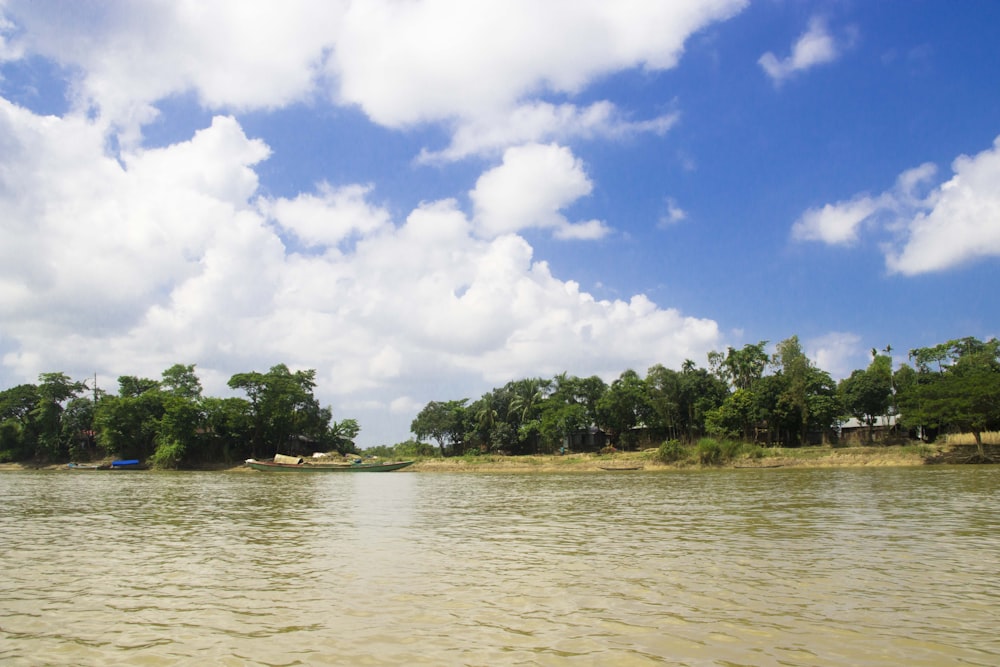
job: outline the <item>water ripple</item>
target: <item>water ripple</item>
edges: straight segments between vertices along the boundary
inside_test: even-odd
[[[0,662],[5,664],[290,665],[506,664],[739,665],[992,665],[1000,663],[995,623],[1000,614],[1000,595],[993,584],[1000,559],[1000,513],[994,501],[1000,470],[988,467],[793,471],[774,470],[620,475],[421,475],[284,476],[193,473],[0,473],[3,576],[0,582]]]

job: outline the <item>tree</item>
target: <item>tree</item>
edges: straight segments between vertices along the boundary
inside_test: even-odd
[[[265,451],[270,455],[282,447],[297,447],[291,441],[293,435],[320,443],[327,437],[331,412],[321,408],[313,395],[315,384],[315,369],[291,372],[286,365],[280,364],[273,367],[265,374],[257,372],[239,373],[232,376],[228,383],[231,388],[244,390],[248,398],[253,426],[251,449],[254,457],[262,456]]]
[[[753,385],[762,375],[770,360],[765,350],[768,341],[761,341],[755,344],[747,344],[739,350],[729,347],[725,355],[715,351],[709,353],[708,358],[711,369],[721,379],[731,385],[735,390],[744,389],[752,389]]]
[[[355,452],[356,449],[354,441],[360,432],[360,426],[356,420],[348,418],[337,422],[332,422],[329,429],[329,436],[332,444],[340,453],[345,454]]]
[[[245,399],[237,397],[221,398],[209,397],[202,400],[205,418],[205,433],[203,453],[206,460],[230,462],[243,460],[253,455],[251,444],[254,431],[254,425],[249,402]]]
[[[41,399],[36,385],[22,384],[0,392],[0,461],[10,461],[28,458],[34,454],[38,435],[36,426],[31,415]]]
[[[541,432],[541,406],[551,386],[551,381],[535,378],[518,380],[510,385],[512,396],[508,418],[512,421],[517,433],[520,451],[532,451],[537,453]]]
[[[778,343],[772,363],[782,383],[779,396],[780,411],[785,419],[783,426],[787,429],[789,446],[805,444],[809,430],[825,431],[841,413],[835,383],[828,373],[814,366],[802,350],[796,335]]]
[[[546,450],[551,452],[571,442],[572,436],[597,424],[597,404],[608,388],[598,376],[583,378],[571,376],[564,372],[556,376],[549,385],[549,393],[542,402],[539,412],[539,429],[542,445]]]
[[[473,432],[470,439],[479,446],[495,452],[513,452],[519,450],[517,412],[511,409],[512,402],[514,398],[513,383],[509,383],[504,387],[494,389],[486,393],[469,408],[474,420]]]
[[[200,401],[202,396],[202,387],[199,379],[194,372],[195,365],[188,365],[176,364],[163,372],[160,385],[165,392],[177,397],[193,401]]]
[[[198,440],[204,420],[204,415],[200,403],[182,395],[162,394],[163,413],[157,425],[154,439],[156,447],[152,457],[153,464],[160,468],[176,468],[196,451],[195,446]]]
[[[636,427],[645,426],[653,419],[654,411],[650,403],[645,382],[632,370],[625,370],[611,385],[598,402],[597,409],[599,424],[611,434],[612,443],[620,443],[629,450],[636,445],[637,440]]]
[[[899,397],[902,411],[907,425],[941,427],[952,426],[973,434],[977,447],[977,455],[980,460],[988,460],[982,445],[982,431],[1000,425],[1000,340],[992,339],[984,342],[974,338],[961,338],[930,348],[920,348],[910,352],[910,358],[915,359],[919,369],[915,382]],[[932,370],[929,359],[936,363],[938,370]]]
[[[467,399],[462,399],[442,402],[432,401],[421,410],[411,423],[411,432],[419,439],[431,438],[437,442],[442,456],[446,456],[446,447],[450,445],[456,453],[460,449],[467,429],[466,408]]]
[[[148,391],[158,387],[159,383],[155,380],[126,375],[118,377],[119,390],[118,395],[121,397],[137,397]]]
[[[667,439],[684,439],[691,443],[705,433],[705,417],[708,411],[719,407],[728,395],[728,387],[722,380],[705,369],[697,368],[692,360],[685,360],[680,372],[668,369],[659,364],[649,368],[645,381],[653,414],[649,425],[654,428],[658,436]]]
[[[42,373],[39,377],[38,400],[30,415],[36,423],[38,436],[36,450],[36,455],[40,458],[55,459],[67,456],[69,443],[63,436],[61,419],[65,403],[87,388],[84,383],[72,381],[65,373]]]
[[[144,459],[152,455],[156,447],[156,437],[160,421],[165,409],[163,395],[159,390],[159,383],[151,380],[139,379],[132,376],[122,376],[118,378],[119,391],[117,396],[107,396],[101,399],[95,409],[94,421],[97,432],[98,445],[107,452],[127,458]]]
[[[839,396],[846,412],[868,426],[869,442],[873,441],[873,428],[879,417],[888,415],[892,399],[892,382],[891,359],[886,356],[877,355],[877,351],[867,370],[855,370],[849,377],[842,380],[838,386]]]

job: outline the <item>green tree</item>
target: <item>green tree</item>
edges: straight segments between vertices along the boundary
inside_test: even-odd
[[[197,444],[204,422],[204,415],[200,403],[184,395],[168,394],[162,394],[163,413],[156,425],[155,442],[155,450],[151,458],[154,465],[160,468],[176,468],[187,459],[198,458]]]
[[[780,418],[778,422],[788,435],[784,442],[789,445],[805,445],[810,430],[825,432],[842,412],[837,395],[836,385],[828,373],[816,367],[803,352],[796,335],[778,343],[772,362],[781,386],[776,404],[775,416]]]
[[[988,460],[982,445],[982,432],[1000,425],[1000,340],[992,339],[984,342],[974,338],[961,338],[930,348],[919,348],[910,352],[910,358],[915,360],[919,369],[916,380],[899,398],[905,422],[911,426],[954,427],[973,434],[980,460]],[[929,361],[933,361],[937,367],[934,371]]]
[[[331,413],[320,407],[313,394],[315,383],[315,369],[291,372],[285,364],[278,364],[264,374],[257,372],[240,373],[232,376],[228,383],[231,388],[244,390],[248,398],[253,426],[251,441],[251,450],[254,457],[273,454],[283,447],[299,448],[292,440],[293,434],[300,440],[322,442],[327,438]]]
[[[547,394],[540,403],[538,411],[538,430],[542,449],[547,452],[554,452],[563,447],[569,445],[573,435],[584,431],[597,423],[597,403],[606,390],[606,384],[598,377],[580,378],[564,372],[558,375],[547,384]]]
[[[718,377],[732,386],[734,390],[745,389],[752,389],[753,385],[762,375],[770,360],[765,350],[768,341],[761,341],[755,344],[747,344],[739,350],[729,347],[725,354],[714,351],[708,354],[709,366]]]
[[[146,459],[154,453],[159,422],[164,413],[164,396],[159,390],[159,385],[156,381],[121,375],[118,380],[119,391],[117,396],[107,396],[101,399],[96,407],[94,419],[99,447],[108,453],[126,458]]]
[[[531,451],[537,454],[541,438],[541,407],[553,382],[539,378],[530,378],[517,381],[510,385],[512,396],[508,418],[516,429],[518,438],[519,450],[523,452]]]
[[[727,396],[721,405],[708,411],[705,416],[706,430],[710,435],[727,438],[741,437],[748,442],[755,441],[755,426],[758,420],[756,400],[754,392],[748,389],[737,389]]]
[[[201,383],[195,372],[195,365],[188,365],[176,364],[162,372],[161,388],[170,395],[192,401],[200,401],[202,397],[202,388]]]
[[[69,400],[61,416],[61,428],[63,441],[67,443],[69,457],[74,460],[89,459],[96,451],[96,434],[94,429],[95,413],[95,405],[92,399],[85,397],[76,397]]]
[[[705,419],[708,411],[719,407],[725,400],[729,392],[725,383],[706,369],[696,368],[693,361],[686,359],[680,372],[656,364],[647,371],[646,384],[653,415],[650,424],[658,429],[658,435],[665,439],[683,439],[691,443],[704,434],[706,429]]]
[[[411,423],[411,432],[420,440],[431,438],[437,442],[442,456],[447,456],[447,447],[451,447],[453,452],[460,453],[465,435],[468,429],[466,404],[468,399],[441,402],[431,401],[420,411]]]
[[[254,430],[254,425],[249,402],[245,399],[237,397],[220,398],[206,397],[203,402],[205,417],[205,444],[204,455],[206,460],[228,462],[243,460],[254,455],[251,446]]]
[[[891,359],[876,353],[867,370],[855,370],[849,377],[842,380],[838,386],[838,392],[843,406],[847,413],[868,426],[869,442],[873,441],[873,428],[879,417],[888,416],[892,398],[892,382]]]
[[[0,392],[0,461],[12,461],[28,459],[34,455],[38,434],[32,415],[41,398],[35,385],[21,384]]]
[[[357,450],[354,442],[360,432],[360,426],[357,420],[348,418],[337,422],[331,422],[329,430],[330,443],[342,454],[352,453],[356,453]]]
[[[645,381],[633,370],[625,370],[608,388],[597,404],[599,424],[611,435],[611,444],[620,444],[626,449],[633,449],[637,443],[636,429],[651,422],[655,414],[650,401]]]
[[[41,373],[37,388],[39,399],[32,411],[31,415],[36,425],[38,435],[35,455],[39,458],[53,460],[67,457],[69,442],[64,436],[62,428],[61,418],[67,402],[86,389],[85,383],[72,381],[65,373]]]

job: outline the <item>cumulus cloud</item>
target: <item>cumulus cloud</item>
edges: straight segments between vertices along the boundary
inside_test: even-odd
[[[858,360],[863,354],[867,354],[867,348],[862,349],[860,336],[850,332],[832,332],[823,336],[805,341],[803,345],[807,355],[817,367],[830,373],[834,379],[840,379],[849,375],[854,369],[865,366],[865,362],[859,367]]]
[[[952,162],[953,177],[923,193],[937,172],[933,164],[925,164],[900,174],[893,188],[877,196],[859,195],[849,200],[807,210],[792,226],[792,238],[801,241],[818,241],[830,244],[850,244],[861,239],[860,230],[866,229],[889,236],[881,245],[889,272],[912,275],[949,269],[980,258],[1000,256],[1000,193],[995,186],[1000,180],[1000,136],[992,147],[972,156],[961,155]]]
[[[504,155],[502,164],[484,173],[479,179],[470,195],[475,207],[476,230],[483,236],[491,237],[535,227],[552,229],[555,237],[565,239],[594,239],[602,237],[610,231],[602,222],[594,220],[571,224],[559,211],[592,191],[592,184],[581,163],[568,148],[555,145],[530,144],[508,149]]]
[[[194,92],[205,106],[215,109],[275,108],[310,96],[322,74],[324,52],[333,46],[333,31],[344,11],[343,3],[289,0],[280,4],[265,2],[232,2],[194,3],[155,0],[139,3],[119,0],[103,3],[72,3],[68,5],[15,0],[7,3],[8,23],[16,23],[18,30],[7,48],[46,57],[76,72],[73,88],[75,106],[80,110],[96,108],[102,117],[130,136],[158,114],[153,103],[175,94]]]
[[[879,200],[866,195],[861,195],[849,201],[825,205],[820,208],[808,209],[792,226],[792,237],[799,241],[818,241],[835,245],[847,245],[855,243],[858,239],[860,226],[881,207]]]
[[[365,198],[372,191],[372,186],[350,185],[338,188],[324,182],[320,184],[318,194],[302,193],[291,199],[260,200],[263,211],[307,246],[336,246],[353,235],[365,236],[389,222],[389,213],[383,209],[372,206]]]
[[[267,144],[246,135],[238,121],[222,115],[187,140],[153,150],[126,152],[119,160],[108,153],[106,127],[84,116],[42,117],[4,101],[0,103],[0,213],[5,235],[0,251],[0,375],[5,385],[34,380],[39,372],[58,370],[83,378],[98,370],[102,387],[113,389],[117,374],[155,376],[174,363],[196,363],[207,391],[221,394],[231,373],[265,369],[276,363],[317,370],[319,397],[339,415],[361,420],[363,444],[404,439],[416,408],[433,399],[465,396],[517,377],[571,372],[612,377],[627,367],[645,368],[657,362],[673,366],[719,346],[717,323],[662,308],[640,294],[626,300],[598,300],[575,283],[555,276],[518,231],[538,225],[559,234],[594,234],[586,224],[566,222],[557,211],[591,190],[583,167],[567,148],[536,144],[507,151],[504,163],[483,175],[476,187],[472,215],[450,199],[425,202],[398,221],[374,202],[372,186],[319,184],[314,192],[287,198],[265,198],[259,193],[256,168],[270,154]],[[510,208],[501,195],[531,185],[525,205]]]
[[[596,78],[613,71],[640,66],[653,70],[673,67],[682,52],[686,38],[706,24],[732,16],[746,5],[744,0],[698,0],[664,3],[634,1],[609,3],[598,0],[564,0],[542,3],[525,0],[490,0],[470,4],[461,0],[427,0],[400,5],[384,0],[352,3],[346,12],[330,67],[340,82],[339,95],[343,101],[361,106],[371,118],[382,124],[395,127],[442,118],[480,118],[515,108],[524,96],[542,91],[573,95]]]
[[[457,123],[449,146],[441,151],[422,150],[420,162],[435,163],[452,161],[478,154],[487,154],[512,145],[576,138],[620,138],[645,133],[664,134],[678,121],[679,113],[671,113],[646,121],[629,121],[611,102],[601,101],[584,108],[571,104],[554,105],[541,100],[519,106],[510,113],[498,118],[484,117],[463,120]]]
[[[984,257],[1000,257],[1000,190],[996,187],[1000,180],[1000,136],[991,147],[974,156],[960,156],[952,163],[953,177],[934,190],[915,214],[901,221],[901,248],[899,243],[886,247],[886,261],[890,271],[910,275],[951,268]]]
[[[584,107],[545,99],[573,96],[599,78],[616,71],[640,67],[653,71],[674,67],[691,33],[738,13],[747,0],[688,0],[681,2],[574,0],[541,3],[524,0],[416,0],[404,3],[387,0],[290,0],[283,3],[235,1],[196,3],[159,0],[58,5],[20,0],[8,0],[5,23],[0,23],[0,57],[44,56],[74,72],[73,91],[77,110],[94,109],[131,144],[141,141],[141,127],[156,117],[158,100],[191,92],[209,109],[227,111],[280,108],[307,99],[360,108],[375,123],[394,129],[444,121],[455,133],[447,149],[425,152],[424,160],[451,160],[520,143],[565,140],[568,136],[614,137],[641,132],[664,132],[676,119],[675,114],[635,121],[605,100]]]
[[[825,23],[821,19],[815,18],[810,21],[808,30],[800,36],[792,48],[791,54],[783,59],[779,59],[773,52],[767,52],[761,56],[758,62],[767,74],[775,83],[779,84],[794,74],[834,60],[839,56],[839,50],[836,42],[827,30]]]

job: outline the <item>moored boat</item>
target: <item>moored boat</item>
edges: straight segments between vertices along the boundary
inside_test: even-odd
[[[147,466],[137,459],[130,459],[126,460],[116,460],[108,463],[94,464],[81,464],[73,462],[67,464],[67,468],[75,470],[146,470]]]
[[[375,462],[371,463],[357,462],[336,462],[312,463],[299,458],[282,456],[281,455],[279,461],[260,461],[253,459],[246,459],[245,464],[252,469],[265,472],[285,472],[312,473],[335,472],[389,472],[401,469],[413,464],[413,461],[407,461],[387,463]],[[290,458],[295,462],[280,462],[280,459],[286,460]]]

